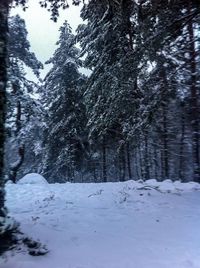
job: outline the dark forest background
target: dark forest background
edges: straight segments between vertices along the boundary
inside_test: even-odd
[[[144,180],[152,178],[159,180],[168,179],[186,181],[200,181],[199,136],[199,97],[200,75],[199,61],[200,43],[199,1],[138,1],[137,5],[134,1],[92,1],[83,7],[81,14],[84,24],[79,26],[74,36],[70,27],[66,21],[60,29],[60,37],[57,43],[57,49],[47,63],[52,63],[52,68],[44,79],[39,85],[27,79],[24,73],[23,65],[29,66],[38,77],[41,64],[30,50],[25,23],[19,16],[9,18],[9,75],[8,94],[9,108],[7,118],[6,170],[7,176],[15,181],[27,173],[36,172],[44,175],[49,182],[90,182],[123,181],[129,179],[140,179]],[[79,71],[81,67],[89,69],[91,75],[85,76]]]

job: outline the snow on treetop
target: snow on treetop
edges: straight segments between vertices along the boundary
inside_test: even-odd
[[[31,173],[26,175],[18,181],[18,184],[48,184],[47,180],[41,175],[36,173]]]

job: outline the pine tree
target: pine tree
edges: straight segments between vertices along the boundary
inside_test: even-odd
[[[85,118],[85,109],[82,100],[82,95],[83,93],[81,89],[85,80],[83,75],[80,74],[78,69],[81,65],[81,61],[79,58],[79,50],[75,46],[75,39],[70,27],[66,21],[60,29],[60,37],[57,43],[58,47],[54,53],[53,57],[47,62],[53,64],[52,68],[47,75],[45,79],[46,104],[47,110],[46,133],[44,140],[46,154],[44,172],[50,180],[55,179],[57,176],[61,181],[70,180],[74,180],[76,175],[75,173],[80,171],[82,165],[84,136]]]
[[[6,67],[7,67],[6,61],[7,55],[7,37],[8,25],[7,21],[8,15],[8,1],[1,1],[0,4],[0,243],[0,255],[5,251],[12,245],[13,241],[13,234],[16,229],[15,223],[10,221],[10,220],[7,216],[7,212],[4,203],[5,199],[4,184],[4,153],[5,131],[5,110],[6,96],[5,91],[6,93],[7,75],[7,71]]]
[[[120,165],[122,165],[120,177],[121,181],[125,179],[125,157],[126,135],[127,129],[133,122],[139,102],[139,97],[138,88],[135,87],[137,79],[137,71],[136,66],[140,63],[140,58],[135,59],[133,45],[134,37],[133,32],[134,28],[131,22],[131,17],[133,10],[133,1],[121,1],[117,2],[113,1],[90,1],[89,4],[84,6],[81,15],[83,20],[87,20],[87,24],[78,26],[78,39],[82,48],[82,55],[86,54],[85,66],[91,69],[92,73],[88,80],[85,95],[85,101],[87,109],[87,116],[89,120],[87,125],[89,130],[89,139],[91,144],[99,144],[95,150],[99,150],[102,146],[102,177],[105,182],[107,179],[107,169],[106,156],[108,149],[108,145],[113,147],[113,143],[118,143],[116,152],[119,158]]]
[[[42,64],[37,59],[34,53],[30,52],[30,44],[27,38],[27,32],[24,20],[17,15],[9,19],[9,32],[8,47],[9,63],[8,74],[9,78],[7,94],[8,104],[7,117],[7,121],[9,137],[7,140],[7,148],[12,147],[12,153],[6,152],[6,165],[10,170],[9,178],[14,182],[16,182],[18,172],[23,163],[26,158],[26,137],[29,135],[25,131],[25,125],[28,130],[27,124],[29,123],[30,128],[30,121],[32,113],[36,116],[37,101],[33,99],[32,95],[36,93],[38,87],[35,82],[30,81],[26,78],[26,74],[24,70],[25,66],[29,67],[39,79],[39,69],[42,68]],[[15,158],[13,152],[17,152]]]
[[[8,44],[8,22],[9,6],[12,1],[6,1],[0,1],[0,255],[2,254],[14,244],[18,243],[21,238],[16,239],[16,233],[19,234],[18,225],[15,221],[7,216],[7,212],[4,203],[4,190],[5,184],[4,177],[5,179],[4,172],[4,156],[5,134],[5,123],[6,115],[5,117],[6,105],[6,89],[8,80],[7,69]],[[25,244],[29,247],[31,240],[29,239]],[[40,246],[36,242],[34,248]],[[27,244],[29,240],[29,245]]]
[[[178,171],[176,167],[186,156],[188,164],[187,170],[191,170],[191,151],[186,145],[186,137],[188,143],[191,143],[190,135],[196,136],[196,142],[194,147],[197,152],[199,147],[198,145],[197,114],[199,98],[198,94],[193,98],[195,105],[196,113],[191,113],[191,109],[189,109],[190,89],[191,81],[190,77],[192,61],[188,62],[188,51],[191,51],[191,43],[189,40],[188,28],[191,22],[193,22],[193,27],[198,27],[199,13],[199,4],[194,1],[190,1],[192,11],[188,15],[188,1],[178,1],[174,2],[164,1],[143,1],[138,4],[138,14],[137,19],[138,31],[141,41],[141,45],[138,51],[139,54],[143,53],[143,64],[139,76],[140,86],[143,92],[143,96],[140,108],[140,120],[138,126],[141,132],[139,140],[143,149],[142,158],[146,158],[145,149],[145,145],[142,141],[142,134],[148,129],[155,134],[148,136],[149,142],[148,141],[149,152],[151,152],[151,147],[155,147],[152,151],[154,151],[154,162],[157,166],[157,169],[160,173],[159,177],[168,178],[178,178]],[[184,108],[185,118],[181,117],[181,103],[185,103]],[[196,125],[196,130],[191,135],[189,125]],[[193,174],[189,173],[180,175],[184,178]],[[135,134],[134,128],[130,132],[130,136]],[[149,164],[153,154],[149,153]],[[196,153],[196,162],[198,162],[198,153]],[[182,156],[177,153],[178,150]],[[159,140],[158,144],[155,139]],[[151,63],[150,68],[147,67]],[[192,118],[196,115],[196,119]],[[183,150],[185,155],[183,157]]]

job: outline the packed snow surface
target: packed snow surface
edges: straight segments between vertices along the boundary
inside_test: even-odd
[[[47,180],[41,175],[36,173],[29,173],[31,174],[27,174],[22,178],[18,181],[18,184],[48,184]]]
[[[179,182],[165,181],[161,183],[154,180],[150,180],[144,183],[132,181],[122,183],[90,184],[48,184],[44,185],[32,184],[17,185],[7,184],[7,205],[10,211],[10,215],[14,216],[21,224],[22,230],[36,239],[38,238],[47,245],[50,251],[47,255],[40,257],[32,257],[23,252],[11,256],[2,264],[0,268],[191,268],[200,268],[200,185],[192,182],[183,184]]]

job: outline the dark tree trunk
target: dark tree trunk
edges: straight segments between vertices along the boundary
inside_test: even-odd
[[[154,172],[155,176],[154,174],[156,180],[158,180],[158,158],[157,160],[158,156],[156,148],[156,146],[157,145],[153,144],[153,151],[154,159],[153,157],[154,167]]]
[[[120,181],[125,181],[126,171],[126,163],[125,150],[124,145],[125,144],[121,145],[120,152],[120,164],[121,168],[120,177]]]
[[[4,153],[5,131],[5,120],[6,100],[6,96],[7,74],[7,45],[8,23],[8,12],[9,8],[8,5],[8,1],[1,1],[0,2],[0,256],[11,244],[12,238],[11,240],[12,235],[10,234],[9,230],[4,230],[4,221],[6,221],[6,211],[4,201],[5,203],[4,189],[5,185],[4,178]]]
[[[6,99],[6,95],[7,73],[7,38],[8,26],[7,22],[8,16],[8,5],[5,0],[3,3],[1,0],[0,5],[0,216],[1,216],[5,213],[1,212],[4,207],[4,177],[3,173],[4,169],[4,152],[5,132],[5,128],[4,130],[5,122]]]
[[[92,160],[92,167],[93,173],[93,177],[95,184],[97,181],[97,172],[96,168],[97,170],[96,165],[96,160],[94,160],[96,159]]]
[[[198,103],[197,82],[197,76],[196,71],[197,73],[196,60],[195,42],[194,39],[194,30],[192,21],[189,21],[188,28],[189,35],[190,51],[190,59],[191,79],[190,91],[191,97],[190,99],[191,105],[190,104],[191,110],[191,116],[192,136],[193,157],[194,169],[194,181],[199,182],[200,182],[200,166],[199,145],[199,112]],[[191,1],[188,1],[188,11],[189,15],[192,11],[191,10]]]
[[[19,159],[16,163],[11,169],[10,174],[10,180],[12,180],[14,184],[15,182],[16,184],[17,178],[17,174],[24,161],[25,150],[25,146],[23,145],[22,144],[19,148],[18,152],[19,158]]]
[[[17,111],[16,118],[16,136],[18,134],[21,128],[21,103],[18,99],[17,104],[17,108],[16,106]]]
[[[149,152],[148,145],[148,133],[146,132],[144,136],[144,146],[145,144],[144,153],[144,165],[145,165],[144,169],[145,167],[144,171],[145,175],[144,173],[145,180],[149,179],[150,178],[149,165],[149,154],[148,150]]]
[[[141,143],[140,142],[138,150],[139,154],[139,163],[141,178],[142,180],[145,179],[144,176],[143,161],[142,154],[141,146]]]
[[[130,157],[131,159],[130,154],[130,145],[128,141],[127,144],[126,148],[127,152],[127,163],[128,175],[129,179],[132,179],[132,174],[131,165],[131,161]]]
[[[139,168],[138,153],[138,148],[136,147],[134,151],[135,151],[134,157],[135,161],[135,166],[136,174],[138,181],[140,179]]]
[[[184,170],[183,172],[184,168],[184,150],[185,134],[185,120],[184,111],[182,111],[181,120],[181,133],[180,144],[179,161],[179,179],[182,181],[184,181]]]
[[[163,153],[164,169],[164,177],[165,179],[169,178],[169,164],[168,147],[168,130],[167,117],[167,113],[166,106],[164,103],[163,108]]]
[[[107,163],[106,156],[106,141],[104,136],[103,139],[102,149],[103,157],[103,182],[107,182],[107,165],[106,161]]]
[[[162,147],[160,151],[160,162],[161,172],[160,173],[161,177],[162,178],[158,179],[162,181],[163,180],[165,176],[165,171],[164,173],[165,168],[164,159],[164,155],[163,144]]]

